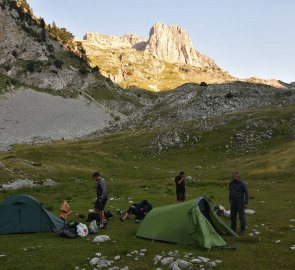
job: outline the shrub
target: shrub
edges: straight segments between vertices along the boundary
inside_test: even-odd
[[[17,51],[15,50],[13,50],[12,55],[15,57],[19,56],[18,55]]]
[[[96,67],[92,68],[92,71],[95,72],[99,72],[100,70],[98,66],[94,66]]]
[[[58,73],[59,72],[55,70],[51,70],[52,73],[57,75]]]
[[[36,66],[36,62],[33,60],[31,60],[27,63],[26,67],[27,71],[31,72],[31,73],[35,71]]]
[[[233,97],[237,97],[237,94],[236,93],[228,92],[225,96],[225,98],[230,99],[235,98]]]
[[[84,67],[80,67],[79,70],[80,74],[84,75],[88,73],[89,73],[89,72],[88,68]]]
[[[62,60],[57,59],[55,60],[54,60],[53,64],[54,64],[56,68],[61,69],[64,63]]]
[[[8,64],[7,63],[4,67],[4,69],[8,72],[10,69],[11,71],[11,66]]]
[[[44,30],[46,26],[44,19],[42,17],[40,20],[40,25]]]
[[[51,44],[47,44],[47,48],[50,53],[54,52],[54,46]]]

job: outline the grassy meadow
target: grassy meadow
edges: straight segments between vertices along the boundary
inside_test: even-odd
[[[223,261],[216,269],[295,269],[295,253],[290,248],[295,242],[295,223],[289,220],[295,218],[295,193],[293,169],[295,165],[295,140],[290,134],[290,127],[285,130],[278,125],[274,136],[266,142],[259,142],[253,151],[240,153],[237,141],[236,146],[230,143],[235,131],[243,128],[247,124],[242,117],[240,121],[233,121],[228,124],[202,133],[202,139],[196,145],[184,144],[182,148],[178,147],[171,148],[159,153],[149,144],[157,136],[157,130],[149,131],[125,132],[109,135],[96,140],[78,141],[65,141],[36,145],[15,145],[9,152],[0,152],[1,178],[2,183],[19,178],[26,178],[40,181],[50,178],[58,182],[57,186],[15,190],[0,191],[0,201],[14,194],[29,194],[37,198],[49,210],[57,214],[64,199],[68,201],[74,213],[68,219],[79,221],[78,214],[87,215],[88,209],[92,209],[96,195],[96,184],[91,176],[94,171],[102,172],[108,184],[108,198],[107,209],[113,212],[114,216],[109,222],[107,230],[100,233],[110,235],[111,241],[97,245],[92,243],[93,234],[85,238],[63,239],[52,233],[41,233],[17,235],[0,235],[0,254],[7,255],[0,258],[0,269],[74,269],[77,265],[82,269],[91,269],[88,258],[93,258],[97,251],[110,258],[121,254],[121,260],[115,265],[122,266],[128,265],[130,269],[156,269],[152,261],[155,255],[178,249],[182,254],[186,252]],[[192,180],[187,180],[187,199],[192,199],[204,194],[215,202],[228,208],[228,186],[231,170],[239,170],[249,189],[250,196],[249,207],[257,212],[248,216],[248,230],[246,235],[238,238],[225,236],[225,239],[233,249],[207,251],[194,246],[180,245],[139,239],[135,237],[138,226],[132,218],[122,223],[116,213],[116,209],[126,210],[130,204],[147,198],[155,207],[175,203],[174,177],[183,169]],[[289,120],[294,114],[295,108],[292,107],[258,114],[253,116],[267,122]],[[147,248],[147,255],[136,261],[131,257],[126,257],[127,252]],[[254,229],[261,233],[253,237],[247,235]],[[226,145],[231,145],[232,149],[227,150]],[[228,224],[230,220],[224,219]]]

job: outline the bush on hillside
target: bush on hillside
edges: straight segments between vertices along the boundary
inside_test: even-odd
[[[89,69],[86,67],[80,67],[79,70],[80,74],[84,75],[89,73]]]
[[[62,60],[57,59],[55,60],[54,60],[53,64],[54,64],[56,68],[61,69],[64,63]]]
[[[36,66],[36,62],[34,60],[30,60],[29,62],[28,60],[26,67],[27,71],[29,71],[31,73],[35,71]]]
[[[200,86],[205,87],[209,86],[208,85],[206,82],[202,82],[201,81]]]

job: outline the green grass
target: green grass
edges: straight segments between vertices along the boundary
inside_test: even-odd
[[[257,145],[256,149],[242,156],[235,147],[226,153],[225,147],[236,130],[243,129],[247,124],[248,114],[242,115],[239,119],[230,121],[227,126],[221,126],[211,131],[201,132],[202,139],[197,145],[184,144],[183,148],[171,148],[159,154],[149,145],[159,131],[122,132],[91,141],[67,142],[63,141],[39,145],[15,145],[11,151],[0,153],[0,162],[7,167],[1,170],[1,178],[4,182],[18,178],[28,178],[36,180],[51,178],[60,183],[56,186],[0,192],[0,200],[14,194],[27,193],[35,197],[56,214],[63,200],[67,198],[74,212],[70,219],[79,220],[76,214],[87,214],[89,208],[93,208],[96,184],[90,175],[97,169],[104,174],[108,184],[109,198],[122,198],[118,200],[109,200],[106,207],[116,215],[110,220],[108,229],[104,233],[110,236],[113,241],[97,245],[90,243],[94,236],[90,235],[86,238],[70,239],[63,239],[51,233],[15,235],[0,235],[0,253],[8,256],[0,258],[0,269],[72,269],[76,266],[89,269],[87,258],[92,258],[97,251],[111,258],[120,253],[122,259],[120,266],[129,265],[130,269],[155,269],[152,260],[155,255],[177,249],[181,252],[191,252],[195,255],[224,260],[218,269],[293,269],[295,262],[294,252],[289,247],[294,244],[294,233],[289,226],[289,219],[294,218],[294,209],[295,205],[294,192],[295,141],[290,134],[291,129],[288,125],[278,126],[273,138]],[[129,200],[138,201],[146,198],[156,206],[166,205],[175,202],[174,185],[174,178],[181,169],[197,181],[187,183],[187,191],[188,199],[205,194],[215,202],[228,207],[228,184],[232,169],[239,169],[248,186],[250,194],[249,208],[256,210],[256,214],[248,217],[248,232],[255,228],[262,234],[253,238],[246,235],[240,238],[224,237],[230,246],[238,248],[234,250],[218,250],[206,251],[197,247],[150,241],[134,238],[138,225],[131,219],[122,224],[115,213],[117,208],[124,210],[130,205]],[[273,121],[289,120],[294,114],[294,107],[257,113],[252,116],[269,124]],[[142,248],[148,248],[147,255],[138,262],[126,256],[129,251]],[[192,123],[187,123],[187,132],[200,132],[193,128]],[[278,245],[274,240],[282,240]]]

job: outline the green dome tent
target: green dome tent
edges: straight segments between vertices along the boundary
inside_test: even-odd
[[[213,203],[203,196],[197,199],[181,203],[175,204],[156,208],[149,212],[141,224],[137,232],[137,236],[150,239],[172,242],[176,243],[197,245],[204,248],[210,249],[213,247],[219,247],[226,246],[226,243],[220,235],[221,234],[229,234],[237,236],[231,229],[220,220],[213,210]]]
[[[43,232],[52,231],[54,228],[59,229],[63,228],[64,222],[58,217],[54,215],[47,210],[34,198],[28,195],[15,195],[8,198],[0,204],[0,234],[25,233],[39,232]]]

